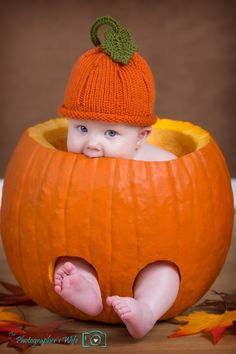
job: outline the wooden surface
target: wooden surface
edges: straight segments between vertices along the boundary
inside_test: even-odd
[[[229,334],[225,335],[217,345],[214,345],[209,335],[196,334],[196,335],[170,339],[166,337],[177,329],[177,325],[166,322],[158,323],[155,326],[143,339],[139,340],[133,339],[129,334],[124,325],[109,325],[101,323],[91,322],[83,322],[78,320],[74,320],[60,328],[77,334],[79,342],[74,345],[66,345],[52,344],[39,347],[31,347],[26,353],[81,353],[103,352],[116,353],[151,353],[166,354],[170,353],[181,354],[197,354],[213,353],[220,354],[236,354],[236,335]],[[225,292],[229,293],[236,292],[236,229],[234,225],[234,234],[230,250],[227,257],[226,262],[220,274],[211,288],[217,291]],[[23,312],[26,320],[37,325],[42,325],[64,318],[53,313],[39,306],[19,306],[19,310]],[[106,332],[107,342],[107,348],[98,347],[90,348],[84,348],[81,343],[82,331],[100,330]],[[16,283],[14,277],[10,271],[2,248],[2,244],[0,242],[0,271],[1,269],[0,279],[12,283]],[[0,354],[11,353],[18,353],[14,348],[7,348],[6,343],[0,346]],[[200,301],[206,298],[214,298],[210,291]],[[4,291],[1,287],[0,291]]]

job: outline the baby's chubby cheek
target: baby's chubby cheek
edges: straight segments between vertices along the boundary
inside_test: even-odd
[[[81,149],[78,143],[78,139],[76,139],[76,138],[73,134],[69,133],[68,132],[67,139],[67,150],[70,152],[75,152],[79,153],[82,151],[80,151]]]
[[[134,144],[127,142],[124,144],[119,144],[115,146],[109,147],[111,148],[106,149],[106,156],[111,157],[117,157],[129,159],[133,159],[135,157],[136,151]]]

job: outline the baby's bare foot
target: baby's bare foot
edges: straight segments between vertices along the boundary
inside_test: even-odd
[[[101,312],[103,308],[100,290],[97,281],[92,277],[86,276],[81,272],[70,262],[65,262],[58,266],[55,271],[54,277],[55,285],[54,290],[64,299],[71,304],[83,312],[90,315],[97,315]]]
[[[142,338],[152,329],[155,324],[157,320],[149,307],[146,303],[138,301],[134,298],[130,297],[108,296],[106,300],[108,305],[112,306],[115,311],[126,325],[129,332],[134,338]]]

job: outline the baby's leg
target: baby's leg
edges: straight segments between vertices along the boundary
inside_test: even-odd
[[[179,279],[179,274],[175,266],[168,262],[162,262],[155,262],[145,267],[137,276],[134,287],[134,298],[130,297],[109,296],[106,300],[108,305],[112,306],[125,324],[130,334],[135,338],[141,338],[153,328],[156,322],[174,303],[178,293],[180,280]]]
[[[91,265],[84,260],[80,258],[76,257],[60,257],[56,263],[54,274],[54,279],[55,285],[54,290],[65,300],[83,312],[90,315],[97,315],[101,312],[103,308],[101,294],[99,285],[97,280],[97,276],[95,271]]]

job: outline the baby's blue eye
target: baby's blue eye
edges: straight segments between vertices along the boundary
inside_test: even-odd
[[[77,129],[81,132],[87,132],[87,128],[85,126],[81,125],[77,126]]]
[[[113,130],[107,130],[105,133],[105,135],[108,135],[109,137],[113,137],[119,134],[115,131]]]

